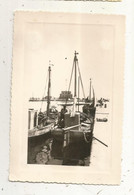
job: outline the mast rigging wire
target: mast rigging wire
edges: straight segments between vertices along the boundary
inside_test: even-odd
[[[85,100],[85,95],[84,88],[81,75],[78,61],[77,59],[77,64],[76,65],[78,69],[79,76],[81,85],[84,98]],[[72,69],[71,74],[69,85],[67,93],[68,94],[71,86],[72,77],[73,75],[73,71],[75,66],[75,62],[73,59],[73,65]],[[66,100],[66,105],[68,100],[68,95],[67,97]]]
[[[84,88],[81,75],[79,65],[78,61],[77,64],[77,65],[80,78],[81,85],[83,93],[84,98],[85,100],[85,95]]]
[[[73,67],[72,68],[71,75],[69,83],[69,85],[68,89],[67,94],[69,94],[69,92],[71,84],[73,73],[74,68],[75,64],[73,61]],[[66,99],[66,105],[68,100],[68,95]]]

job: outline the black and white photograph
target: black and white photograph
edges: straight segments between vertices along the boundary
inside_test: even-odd
[[[16,12],[15,17],[15,28],[13,62],[13,105],[18,107],[18,112],[12,118],[18,122],[17,127],[13,122],[12,131],[16,128],[21,136],[18,137],[18,153],[22,153],[19,159],[20,165],[24,163],[27,168],[31,171],[33,166],[43,171],[43,169],[54,169],[54,167],[62,172],[62,169],[74,169],[74,167],[80,168],[80,172],[91,174],[105,175],[104,180],[111,175],[111,172],[116,173],[111,180],[112,183],[119,181],[120,176],[121,128],[121,120],[122,114],[120,114],[122,107],[123,76],[122,72],[123,68],[124,36],[124,16],[113,16],[82,14],[44,13]],[[19,87],[22,91],[17,91]],[[13,143],[14,148],[16,143]],[[21,24],[18,22],[22,20]]]

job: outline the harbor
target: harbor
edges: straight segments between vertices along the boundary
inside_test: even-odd
[[[12,181],[46,182],[51,183],[55,182],[69,184],[107,184],[115,185],[120,184],[122,151],[121,143],[122,137],[123,103],[123,85],[124,43],[123,39],[124,35],[124,21],[123,17],[94,15],[87,14],[59,13],[17,13],[15,15],[15,34],[13,68],[12,88],[11,123],[11,140],[10,170],[9,179]]]
[[[109,149],[110,145],[108,144],[110,140],[109,141],[110,133],[110,128],[109,130],[110,123],[109,112],[109,108],[97,108],[96,113],[95,123],[94,128],[94,137],[98,138],[98,139],[103,141],[107,146],[104,145],[100,143],[96,140],[95,139],[93,140],[91,156],[89,160],[89,158],[85,159],[85,166],[89,166],[96,169],[97,166],[98,168],[103,170],[105,166],[106,167],[111,166],[108,164],[110,156],[108,159],[109,153]],[[29,149],[29,154],[28,163],[31,164],[45,164],[62,165],[62,161],[57,159],[53,159],[47,151],[46,148],[48,145],[50,140],[49,139],[48,135],[45,135],[42,144],[39,138],[39,142],[36,142],[34,146],[34,139],[32,145],[28,147]],[[29,107],[35,107],[35,111],[40,105],[40,103],[34,102],[29,102]],[[97,122],[96,118],[102,118],[100,119],[106,118],[109,120],[106,122]],[[79,161],[79,165],[82,166],[83,166],[83,162],[81,161]],[[57,102],[55,102],[55,107],[57,104]],[[43,106],[46,107],[46,104]],[[59,109],[60,111],[60,106]],[[36,144],[36,149],[35,147]],[[49,160],[48,158],[49,155]],[[45,143],[44,141],[45,139]]]
[[[102,134],[103,127],[107,126],[109,113],[108,111],[108,106],[109,100],[102,98],[96,102],[95,92],[92,84],[92,80],[90,78],[89,87],[89,94],[86,98],[84,88],[77,57],[78,54],[75,50],[74,58],[70,80],[68,90],[66,91],[62,91],[58,99],[51,96],[51,64],[49,64],[48,71],[48,82],[47,95],[39,101],[39,98],[36,99],[30,98],[29,102],[28,135],[28,164],[68,165],[71,166],[89,166],[93,160],[93,151],[97,142],[107,149],[108,145],[104,142],[108,140],[103,140],[104,136],[104,130]],[[70,90],[73,74],[74,76],[74,91],[73,96]],[[80,95],[80,86],[84,97],[81,100]],[[103,135],[102,140],[98,132]],[[101,123],[105,123],[102,127]],[[45,104],[43,108],[44,102]]]

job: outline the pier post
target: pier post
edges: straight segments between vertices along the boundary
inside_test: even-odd
[[[28,118],[28,128],[29,130],[34,128],[34,127],[38,125],[38,114],[37,110],[31,109],[29,109],[28,114],[29,115]]]

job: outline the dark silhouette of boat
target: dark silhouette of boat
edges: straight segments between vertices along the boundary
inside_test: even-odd
[[[49,77],[47,99],[47,108],[45,112],[41,112],[41,109],[38,115],[37,113],[34,118],[34,123],[39,125],[35,125],[34,128],[28,131],[28,163],[31,164],[39,163],[44,164],[50,164],[71,165],[80,165],[85,166],[90,164],[90,159],[92,148],[92,143],[94,139],[102,144],[107,147],[109,147],[100,140],[94,137],[93,134],[95,119],[96,110],[95,99],[95,95],[91,79],[90,80],[90,86],[89,95],[86,99],[85,96],[84,89],[83,85],[77,57],[78,53],[75,51],[74,57],[73,64],[69,86],[68,91],[70,91],[71,84],[73,72],[74,72],[74,87],[73,102],[68,100],[69,95],[65,101],[61,103],[62,108],[60,113],[56,112],[56,108],[50,108],[51,94],[50,95],[51,79],[51,69],[50,65],[48,69]],[[83,92],[84,99],[82,99],[86,101],[80,101],[80,84]],[[70,113],[67,108],[71,106],[72,109]],[[80,106],[82,106],[82,113],[80,110]],[[36,119],[39,119],[37,124]]]
[[[47,108],[45,112],[42,112],[40,108],[40,112],[34,116],[34,120],[32,121],[36,124],[31,130],[29,127],[28,132],[28,163],[35,163],[35,158],[36,154],[40,151],[45,144],[46,140],[50,138],[51,136],[51,130],[53,129],[57,122],[58,116],[58,112],[55,107],[51,107],[50,109],[50,103],[51,95],[50,97],[51,79],[51,66],[49,65],[48,69],[48,73],[49,77],[48,82],[47,101]],[[32,111],[34,111],[33,109]]]
[[[75,51],[72,70],[71,75],[69,87],[68,92],[70,88],[73,72],[74,72],[74,92],[73,103],[69,103],[69,105],[67,99],[65,104],[64,104],[60,114],[60,119],[58,123],[58,126],[51,130],[52,137],[53,139],[51,149],[51,156],[55,159],[61,159],[63,165],[76,165],[81,161],[82,161],[84,166],[84,161],[87,157],[90,158],[92,146],[93,134],[95,114],[96,109],[95,106],[95,95],[92,100],[92,103],[90,100],[90,102],[85,99],[85,101],[83,104],[76,100],[78,99],[79,101],[79,97],[80,83],[82,88],[83,93],[84,95],[84,90],[80,71],[77,57],[78,53]],[[72,106],[72,110],[70,114],[67,111],[67,105]],[[82,105],[83,107],[83,112],[79,112],[79,106]],[[77,85],[77,79],[78,81],[78,88]],[[77,73],[78,75],[80,77],[77,77]],[[90,82],[90,86],[91,88],[91,84]]]

